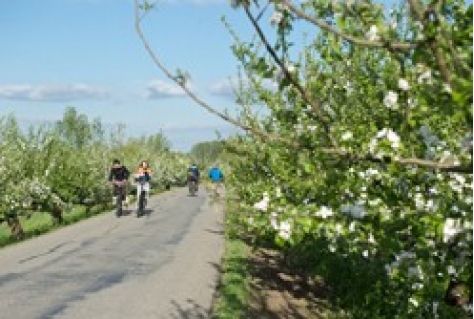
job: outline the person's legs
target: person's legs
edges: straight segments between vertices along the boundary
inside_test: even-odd
[[[136,208],[138,211],[139,207],[139,202],[140,196],[142,189],[142,185],[139,183],[137,183],[136,196]]]

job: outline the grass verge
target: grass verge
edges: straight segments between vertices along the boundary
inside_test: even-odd
[[[241,240],[237,238],[226,238],[225,251],[222,266],[222,277],[218,288],[217,295],[212,314],[212,318],[217,319],[235,319],[242,318],[246,310],[247,298],[249,294],[248,271],[248,263],[249,247]]]

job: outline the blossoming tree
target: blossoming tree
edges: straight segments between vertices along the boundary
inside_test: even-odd
[[[137,1],[137,31],[157,66],[186,91],[197,104],[245,130],[246,134],[229,143],[227,151],[241,155],[232,157],[232,187],[241,200],[241,224],[257,236],[271,240],[284,251],[290,264],[322,276],[331,284],[339,305],[357,318],[440,318],[472,312],[472,53],[472,5],[456,1],[401,1],[390,8],[374,1],[349,1],[327,0],[297,1],[282,0],[278,1],[231,1],[254,27],[257,38],[254,42],[243,42],[228,25],[235,40],[232,52],[242,64],[246,77],[237,100],[242,106],[242,116],[233,119],[200,99],[186,86],[186,78],[182,73],[172,74],[157,58],[140,29],[143,16],[152,5]],[[299,43],[298,27],[302,21],[316,30],[314,37]],[[252,114],[253,104],[266,106],[267,116]],[[269,37],[265,17],[275,33]]]

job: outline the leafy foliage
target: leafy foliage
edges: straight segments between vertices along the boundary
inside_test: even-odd
[[[451,282],[461,282],[472,288],[472,6],[455,1],[427,4],[416,0],[390,9],[371,1],[318,1],[302,1],[300,7],[289,1],[271,1],[274,13],[268,18],[276,33],[266,36],[251,11],[261,12],[263,5],[240,2],[233,4],[243,10],[260,33],[257,40],[246,44],[236,36],[235,56],[241,62],[252,86],[242,88],[242,96],[252,96],[255,105],[266,105],[266,116],[251,114],[245,104],[240,123],[252,133],[227,143],[233,175],[228,179],[241,204],[240,226],[254,234],[256,243],[271,242],[284,252],[290,265],[325,277],[334,289],[335,301],[355,318],[445,318],[472,313],[472,303],[463,302],[454,307],[444,301]],[[297,46],[296,17],[305,20],[309,25],[319,27],[316,35]],[[464,300],[472,299],[472,289],[468,288]],[[269,80],[276,86],[264,85]]]
[[[111,188],[107,181],[110,166],[113,158],[120,158],[131,170],[143,160],[148,159],[155,170],[153,185],[162,189],[166,186],[182,184],[185,179],[185,170],[188,161],[186,155],[169,152],[170,144],[161,133],[147,137],[124,139],[123,127],[119,127],[107,137],[99,119],[90,121],[85,114],[80,114],[73,108],[68,108],[64,114],[63,119],[53,125],[32,127],[25,131],[21,129],[13,116],[1,119],[0,124],[0,148],[2,156],[0,158],[0,221],[13,222],[18,227],[19,217],[28,217],[35,212],[41,211],[50,213],[58,223],[63,221],[63,214],[79,204],[94,209],[110,204]]]

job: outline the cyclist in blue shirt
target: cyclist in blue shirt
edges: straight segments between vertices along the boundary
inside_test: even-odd
[[[219,196],[218,188],[219,190],[224,180],[224,176],[222,172],[218,166],[214,165],[209,171],[208,176],[210,178],[212,185],[213,191],[215,196]]]

